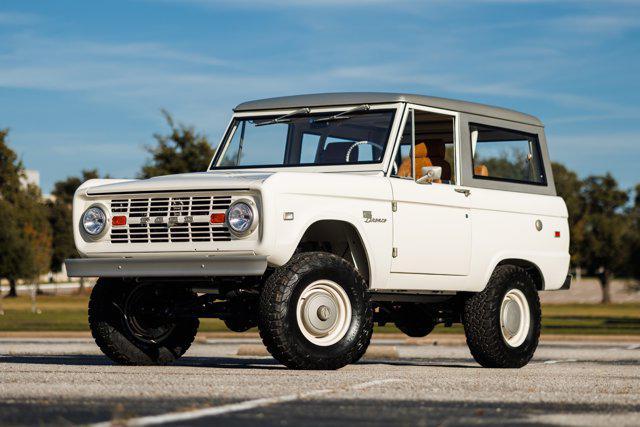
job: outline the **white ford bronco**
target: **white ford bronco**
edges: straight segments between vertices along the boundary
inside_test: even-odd
[[[438,324],[462,323],[472,355],[483,367],[516,368],[528,364],[537,346],[542,322],[538,292],[570,287],[567,210],[562,198],[557,197],[542,122],[532,116],[492,106],[425,96],[389,93],[336,93],[284,97],[247,102],[236,106],[232,119],[207,171],[139,180],[100,179],[87,181],[77,190],[74,200],[75,244],[83,258],[66,260],[69,277],[99,277],[89,302],[89,324],[97,344],[108,357],[120,364],[168,364],[187,351],[198,330],[199,318],[221,318],[230,330],[240,332],[257,326],[267,350],[285,366],[297,369],[336,369],[358,360],[366,351],[375,324],[393,323],[409,337],[425,337]]]

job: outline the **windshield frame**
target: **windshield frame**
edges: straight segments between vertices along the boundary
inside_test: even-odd
[[[258,171],[262,172],[269,171],[275,171],[294,168],[307,171],[330,172],[358,171],[363,172],[382,172],[386,173],[402,118],[402,108],[405,103],[372,104],[368,112],[379,110],[393,111],[393,116],[384,154],[379,162],[355,163],[351,164],[331,165],[308,164],[296,165],[271,165],[257,166],[253,165],[243,166],[219,166],[229,145],[232,141],[236,129],[235,122],[239,119],[269,117],[279,116],[299,110],[299,107],[287,109],[235,112],[228,125],[224,135],[217,147],[216,152],[208,168],[210,172],[223,171],[221,172],[241,171],[245,172]],[[350,110],[359,105],[347,105],[343,106],[331,106],[310,108],[310,115],[323,114],[328,116]]]

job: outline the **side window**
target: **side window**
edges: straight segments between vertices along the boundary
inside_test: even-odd
[[[300,164],[311,164],[315,163],[317,154],[319,149],[319,144],[321,139],[320,135],[308,133],[303,133],[302,136],[300,152]]]
[[[413,158],[412,154],[413,148],[413,113],[411,110],[406,120],[402,136],[401,135],[400,145],[395,157],[392,165],[392,172],[391,176],[402,178],[409,178],[413,179]]]
[[[395,157],[395,163],[397,167],[397,173],[394,165],[392,176],[405,178],[410,177],[419,179],[431,169],[436,168],[440,171],[440,178],[432,182],[436,184],[453,184],[455,180],[455,146],[454,117],[447,115],[418,110],[414,110],[407,118],[399,148]]]
[[[541,159],[539,142],[537,135],[478,124],[470,124],[470,130],[473,161],[473,176],[477,179],[485,179],[541,185],[547,184]]]

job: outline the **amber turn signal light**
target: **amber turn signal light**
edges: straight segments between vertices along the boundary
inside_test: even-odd
[[[127,217],[125,216],[116,216],[112,217],[112,226],[122,226],[126,225],[127,221]]]
[[[212,213],[210,217],[210,223],[213,224],[221,224],[225,222],[226,218],[225,214],[223,213]]]

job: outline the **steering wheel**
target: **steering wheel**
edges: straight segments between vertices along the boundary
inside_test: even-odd
[[[372,142],[364,140],[360,141],[358,141],[351,145],[347,151],[345,158],[345,161],[348,163],[350,159],[350,156],[354,148],[358,147],[357,146],[369,144],[377,148],[382,152],[384,151],[384,147],[379,144]],[[394,161],[393,165],[393,169],[395,173],[397,173],[398,167],[395,161]]]

